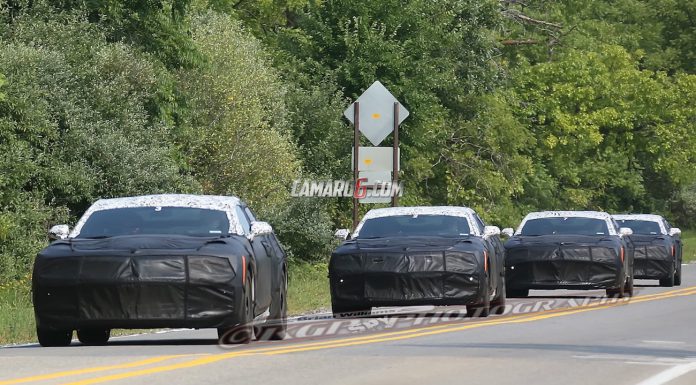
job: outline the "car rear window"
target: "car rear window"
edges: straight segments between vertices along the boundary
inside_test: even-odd
[[[603,219],[579,217],[554,217],[550,218],[543,218],[531,219],[526,221],[519,235],[528,236],[553,235],[557,234],[578,235],[608,235],[608,229],[607,222]]]
[[[634,234],[654,235],[661,234],[661,229],[659,223],[651,221],[637,220],[617,220],[617,223],[622,227],[631,228]]]
[[[211,236],[229,234],[230,224],[226,212],[218,210],[182,207],[138,207],[136,208],[120,208],[97,211],[91,214],[81,229],[77,238],[99,238],[123,235],[148,234],[165,234],[199,236]]]
[[[403,215],[399,216],[393,216],[374,218],[366,220],[359,232],[357,239],[372,238],[396,237],[403,236],[426,236],[453,237],[468,236],[471,232],[467,218],[455,216],[441,215]]]

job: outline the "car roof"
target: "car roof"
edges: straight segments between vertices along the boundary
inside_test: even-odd
[[[239,198],[232,196],[195,195],[191,194],[157,194],[140,196],[103,199],[96,201],[82,216],[69,236],[71,238],[76,237],[85,223],[92,214],[99,211],[124,208],[147,207],[179,207],[218,210],[225,212],[230,222],[230,232],[235,232],[238,234],[244,234],[244,230],[239,222],[235,211],[237,207],[244,204]]]
[[[165,207],[180,207],[203,208],[212,209],[216,208],[221,210],[232,209],[236,206],[242,204],[239,198],[231,196],[196,195],[192,194],[158,194],[154,195],[149,195],[103,199],[96,201],[89,209],[94,211],[117,208],[142,207],[160,206]]]
[[[410,207],[394,207],[374,209],[370,210],[364,217],[365,219],[392,216],[415,215],[443,215],[467,217],[476,213],[473,210],[467,207],[457,206],[412,206]]]
[[[590,218],[610,220],[612,218],[611,215],[605,212],[595,211],[542,211],[540,212],[532,212],[526,215],[524,219],[552,218],[550,217],[577,217]]]
[[[606,212],[594,211],[541,211],[539,212],[532,212],[527,214],[515,231],[515,234],[520,234],[523,227],[529,220],[545,218],[565,218],[569,217],[590,218],[604,220],[612,223],[612,216]],[[609,235],[618,235],[613,224],[608,226]]]
[[[637,220],[641,221],[660,222],[664,220],[662,216],[654,214],[617,214],[611,216],[617,220]]]

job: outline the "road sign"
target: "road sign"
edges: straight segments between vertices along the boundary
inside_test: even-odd
[[[359,126],[359,130],[373,145],[378,146],[394,129],[394,104],[399,102],[379,81],[376,81],[355,101],[360,103]],[[399,104],[398,115],[398,125],[409,116],[409,112],[403,105]],[[354,107],[352,104],[344,111],[344,115],[351,123],[355,123],[354,114]]]
[[[367,190],[368,197],[358,199],[360,203],[388,203],[392,200],[391,196],[387,196],[383,197],[379,196],[368,196],[375,190],[379,191],[381,186],[377,183],[390,183],[388,187],[391,187],[392,178],[392,174],[390,170],[386,170],[382,171],[360,171],[359,176],[361,178],[366,178],[367,180],[361,183],[364,186],[369,186]],[[361,151],[365,148],[362,146]]]
[[[393,153],[394,151],[392,147],[367,147],[361,146],[359,149],[359,158],[358,167],[359,171],[393,171]],[[353,158],[356,150],[353,147],[351,159],[351,165],[353,165]]]

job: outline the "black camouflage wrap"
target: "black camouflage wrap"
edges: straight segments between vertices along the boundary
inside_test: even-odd
[[[74,329],[90,327],[122,328],[185,327],[220,327],[237,324],[242,295],[242,256],[248,258],[253,254],[246,238],[237,235],[215,238],[149,235],[145,236],[122,236],[105,239],[72,239],[55,241],[36,257],[33,275],[33,297],[37,326],[43,329]]]
[[[635,245],[635,277],[641,279],[664,279],[670,277],[676,268],[675,264],[681,262],[681,247],[670,235],[638,235],[634,234],[631,237]]]
[[[632,272],[633,264],[633,245],[617,236],[552,235],[532,236],[521,236],[517,235],[509,239],[505,244],[506,255],[505,260],[506,284],[509,289],[521,290],[530,289],[614,289],[619,287]],[[621,251],[624,247],[624,261],[621,260]]]
[[[355,239],[346,241],[332,254],[329,266],[329,272],[332,300],[342,304],[362,306],[388,306],[469,304],[482,302],[482,284],[488,284],[492,294],[502,271],[502,257],[492,252],[489,276],[498,276],[488,279],[484,264],[484,251],[488,254],[485,241],[478,237],[471,236],[460,239],[450,239],[434,237],[400,237],[373,239]]]

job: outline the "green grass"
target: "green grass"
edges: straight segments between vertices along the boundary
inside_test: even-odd
[[[300,263],[290,263],[288,303],[288,310],[291,315],[296,315],[321,309],[330,310],[329,281],[327,277],[328,271],[328,267],[326,263],[316,264]]]
[[[31,303],[30,280],[28,279],[14,281],[0,284],[0,345],[19,342],[31,341],[35,340],[35,329],[33,309]]]
[[[684,263],[692,262],[696,261],[696,230],[686,230],[682,233],[681,237],[683,245],[683,250],[682,255]]]

